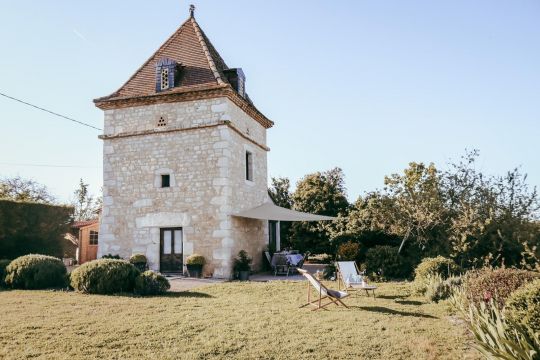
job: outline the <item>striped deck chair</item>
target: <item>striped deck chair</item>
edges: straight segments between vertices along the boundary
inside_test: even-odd
[[[353,261],[338,261],[336,263],[338,271],[338,288],[345,291],[350,290],[365,290],[368,297],[369,297],[369,291],[372,291],[373,297],[375,297],[375,292],[376,286],[367,284],[364,277],[360,272],[355,262]]]
[[[342,305],[347,308],[349,307],[341,300],[350,295],[344,291],[340,291],[332,290],[327,288],[323,285],[304,269],[297,268],[297,271],[305,277],[306,277],[308,281],[307,290],[307,303],[299,307],[301,308],[310,305],[315,307],[313,310],[325,309],[326,306],[333,304],[338,305],[336,306]],[[316,290],[318,294],[318,298],[312,301],[311,298],[311,286]],[[327,299],[330,301],[322,302]]]

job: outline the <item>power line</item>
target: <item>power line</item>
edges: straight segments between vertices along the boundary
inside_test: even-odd
[[[77,120],[57,113],[43,108],[38,106],[19,99],[10,96],[3,93],[0,93],[0,95],[10,99],[21,103],[35,108],[46,112],[54,115],[71,121],[79,124],[85,126],[101,131],[102,129],[86,123]]]
[[[62,168],[86,168],[97,169],[101,167],[93,166],[89,166],[69,165],[60,165],[44,164],[40,164],[20,163],[12,163],[0,162],[0,165],[15,166],[39,167],[43,167]]]

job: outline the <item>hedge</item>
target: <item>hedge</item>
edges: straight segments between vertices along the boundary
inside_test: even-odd
[[[70,218],[73,211],[72,207],[33,203],[20,202],[5,200],[0,200],[0,253],[3,257],[14,259],[20,256],[35,253],[49,255],[61,258],[70,245],[68,241],[64,239],[64,234],[69,231]]]
[[[540,279],[538,279],[521,287],[511,294],[509,298],[506,300],[505,313],[509,318],[518,323],[521,323],[527,326],[536,332],[540,332]]]
[[[523,285],[539,278],[539,274],[530,271],[506,268],[495,269],[489,268],[485,268],[474,271],[469,271],[464,277],[464,286],[465,292],[469,300],[477,303],[490,301],[491,299],[495,300],[499,307],[503,307],[507,299],[512,293]]]

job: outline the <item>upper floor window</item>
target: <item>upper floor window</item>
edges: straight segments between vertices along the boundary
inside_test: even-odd
[[[253,155],[251,152],[247,151],[246,150],[245,160],[246,180],[251,181],[253,181]]]
[[[98,245],[98,232],[96,231],[91,230],[89,233],[89,245]]]
[[[171,59],[167,58],[162,58],[157,61],[156,66],[156,92],[163,91],[174,87],[179,84],[182,73],[182,67],[175,61]]]
[[[168,174],[165,174],[161,175],[161,186],[162,188],[166,188],[170,187],[170,175]]]

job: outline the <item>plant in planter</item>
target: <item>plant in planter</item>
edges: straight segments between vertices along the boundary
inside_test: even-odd
[[[202,255],[196,254],[191,254],[186,260],[186,266],[190,277],[201,277],[202,271],[202,269],[205,264],[205,259]]]
[[[129,262],[135,266],[139,271],[143,272],[147,270],[148,269],[147,264],[147,259],[145,255],[141,254],[135,254],[130,257]]]
[[[233,270],[238,277],[239,281],[245,281],[249,280],[249,276],[251,268],[252,258],[250,258],[245,250],[241,250],[238,254],[234,261],[233,266]]]

